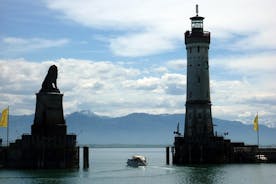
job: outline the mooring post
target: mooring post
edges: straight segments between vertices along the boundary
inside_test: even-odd
[[[191,144],[188,145],[189,157],[189,163],[193,162],[192,161],[191,148]]]
[[[169,147],[166,147],[166,164],[169,165],[170,163],[170,158]]]
[[[76,147],[77,151],[77,157],[76,160],[77,158],[78,167],[76,168],[80,168],[80,146],[78,146]]]
[[[89,168],[89,147],[88,146],[84,146],[83,149],[83,168],[85,169]]]
[[[172,159],[172,163],[175,164],[174,158],[175,152],[174,147],[175,146],[171,147]]]
[[[204,146],[200,145],[200,161],[202,164],[203,160],[203,147]]]

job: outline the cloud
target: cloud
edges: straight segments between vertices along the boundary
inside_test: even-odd
[[[65,45],[69,43],[69,40],[67,39],[58,39],[54,40],[41,38],[30,38],[10,37],[5,37],[3,38],[2,39],[2,44],[1,42],[3,49],[2,51],[5,55],[5,52],[11,53],[22,52],[27,52],[36,50],[41,49],[45,49],[55,47],[60,47]]]
[[[132,80],[128,80],[124,82],[124,86],[130,89],[134,89],[138,90],[149,91],[158,95],[162,94],[163,95],[183,95],[185,94],[186,84],[186,76],[180,74],[172,73],[165,73],[158,77],[144,77],[141,79]]]
[[[150,91],[157,90],[160,86],[160,79],[156,77],[143,77],[142,79],[134,80],[128,80],[124,82],[124,86],[131,89],[131,88],[133,89],[142,90],[146,90]]]
[[[245,102],[249,104],[260,105],[260,104],[263,105],[265,104],[271,106],[276,106],[276,94],[272,94],[270,95],[259,95],[251,97],[245,100]]]
[[[135,57],[148,55],[155,54],[162,52],[167,52],[174,49],[175,48],[174,41],[170,39],[166,38],[166,36],[160,35],[156,33],[150,32],[151,33],[147,33],[143,33],[127,35],[115,38],[110,40],[110,47],[113,53],[120,56],[131,57]]]
[[[254,94],[249,90],[251,90],[260,95],[266,95],[270,96],[272,92],[273,95],[276,90],[276,86],[273,84],[276,77],[276,66],[275,62],[276,54],[272,52],[266,52],[262,53],[258,53],[250,55],[245,55],[237,57],[218,58],[210,61],[210,69],[212,72],[211,76],[215,76],[216,80],[222,80],[241,81],[241,86],[237,82],[235,85],[239,86],[235,89],[240,93],[248,93],[248,95]]]
[[[247,54],[237,57],[227,57],[211,59],[210,61],[211,79],[211,96],[213,107],[213,116],[231,120],[238,120],[252,125],[253,118],[258,111],[262,120],[259,121],[269,126],[275,126],[276,108],[275,104],[276,88],[274,84],[276,76],[275,53],[271,52],[260,52],[262,53]]]
[[[175,60],[171,60],[167,62],[167,66],[172,69],[177,70],[181,70],[186,69],[187,65],[187,61],[183,59],[177,59]]]
[[[214,61],[216,65],[217,64],[233,71],[233,70],[245,73],[252,74],[257,74],[255,73],[263,74],[268,72],[271,73],[275,73],[276,66],[275,57],[276,59],[276,54],[273,52],[262,52],[260,53],[256,53],[250,54],[248,53],[245,55],[237,57],[238,56],[231,56],[227,58],[220,59],[220,61]]]
[[[100,0],[86,1],[62,0],[52,1],[45,1],[48,8],[57,12],[60,17],[94,29],[108,30],[112,31],[117,30],[119,34],[109,38],[110,48],[115,55],[121,56],[134,57],[150,55],[167,52],[178,47],[177,44],[181,42],[183,38],[183,32],[190,28],[190,22],[189,17],[195,15],[195,6],[194,2],[178,0],[134,0],[130,1],[126,0]],[[276,45],[274,34],[276,31],[274,13],[274,8],[275,4],[273,0],[266,0],[261,2],[256,0],[248,0],[242,1],[236,0],[225,2],[217,0],[205,1],[201,0],[197,2],[200,5],[199,14],[206,17],[205,24],[205,29],[211,31],[215,38],[221,40],[217,43],[221,43],[224,49],[237,50],[275,49]]]
[[[186,76],[179,74],[166,74],[162,76],[162,80],[164,81],[165,87],[165,92],[170,95],[179,95],[183,96],[185,94],[186,88]]]
[[[57,84],[59,88],[64,94],[64,110],[66,114],[81,110],[88,110],[102,115],[119,116],[135,112],[158,113],[185,113],[185,107],[186,75],[172,67],[179,64],[182,66],[183,62],[173,62],[170,60],[158,66],[163,68],[162,72],[156,73],[154,65],[143,68],[120,61],[121,62],[100,61],[62,58],[51,61],[44,61],[40,63],[27,61],[23,59],[11,60],[0,60],[0,105],[1,109],[10,104],[12,114],[34,113],[35,103],[35,93],[39,91],[42,82],[50,65],[55,64],[58,66],[59,72]],[[259,112],[263,124],[276,127],[276,111],[275,100],[276,98],[274,80],[275,78],[271,68],[267,67],[262,67],[258,72],[258,66],[241,69],[231,69],[234,61],[238,66],[241,61],[249,64],[251,60],[250,56],[235,60],[228,60],[228,62],[221,60],[210,62],[210,68],[214,67],[218,71],[222,70],[224,75],[229,76],[233,75],[233,78],[229,77],[224,78],[219,76],[211,77],[211,90],[212,112],[214,117],[232,120],[239,120],[249,124],[252,123],[252,119],[257,112]],[[251,73],[250,77],[245,76],[249,73]]]
[[[142,77],[143,70],[119,64],[112,63],[108,61],[100,61],[73,59],[66,59],[62,58],[54,61],[46,61],[39,63],[26,61],[22,59],[12,60],[0,60],[1,73],[0,78],[1,83],[0,92],[1,99],[0,106],[3,107],[9,104],[12,108],[12,113],[16,114],[24,112],[33,113],[35,104],[35,93],[39,91],[42,82],[50,65],[54,64],[58,66],[59,72],[57,84],[59,88],[64,94],[64,112],[68,113],[84,109],[88,109],[99,114],[116,116],[126,114],[133,112],[142,112],[165,113],[168,108],[172,112],[179,111],[178,107],[180,98],[174,94],[178,89],[181,84],[180,80],[184,77],[178,74],[168,73],[163,73],[158,77]],[[13,69],[16,67],[16,71]]]

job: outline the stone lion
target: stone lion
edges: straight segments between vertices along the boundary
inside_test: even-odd
[[[56,65],[51,65],[49,69],[47,74],[42,84],[42,88],[41,88],[40,92],[60,92],[58,88],[57,89],[56,79],[57,81],[58,70]]]

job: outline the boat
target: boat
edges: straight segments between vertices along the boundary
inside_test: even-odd
[[[146,166],[147,165],[147,161],[145,156],[138,155],[134,155],[133,157],[132,155],[132,158],[127,160],[127,166],[136,167],[142,166]]]
[[[265,155],[259,154],[257,155],[255,155],[255,157],[258,163],[259,162],[267,162],[268,160],[268,159]]]

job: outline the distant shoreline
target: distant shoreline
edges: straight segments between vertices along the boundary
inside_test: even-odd
[[[173,147],[173,145],[171,144],[80,144],[77,146],[81,147],[88,146],[90,148],[160,148]],[[260,148],[272,148],[276,147],[276,145],[260,145]]]
[[[172,147],[172,145],[159,145],[151,144],[153,145],[149,144],[81,144],[77,146],[84,147],[82,146],[87,146],[91,148],[164,148],[170,146],[168,147]]]

